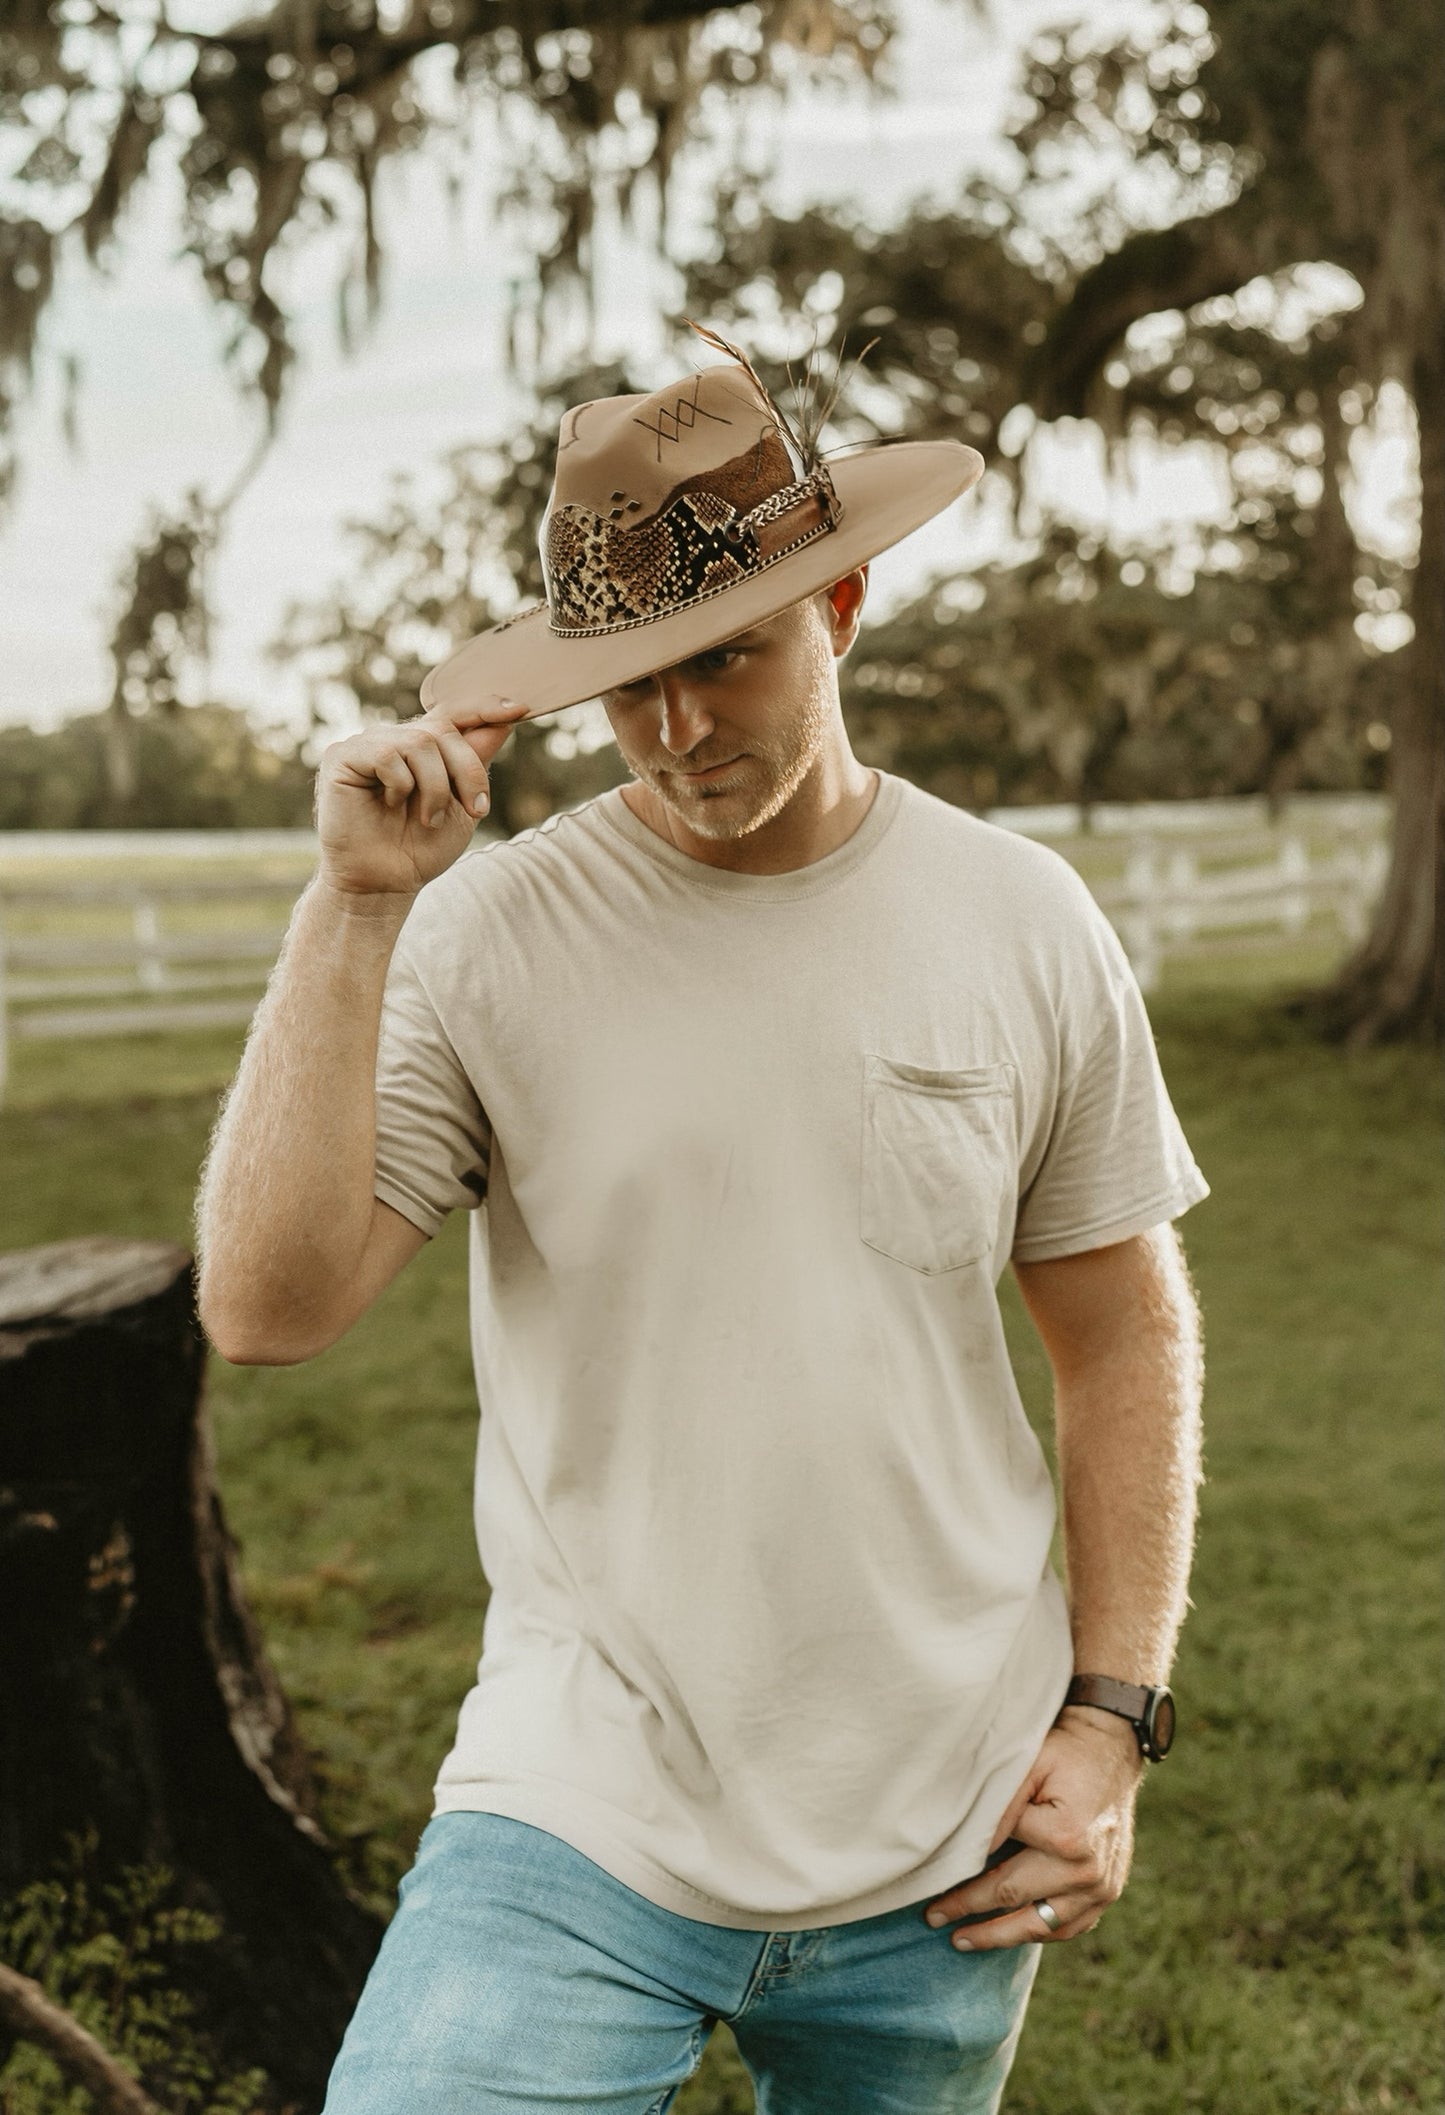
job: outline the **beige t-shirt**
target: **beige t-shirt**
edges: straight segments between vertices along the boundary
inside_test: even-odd
[[[1055,1492],[1010,1372],[995,1285],[1005,1266],[1111,1243],[1170,1219],[1207,1194],[1167,1097],[1138,988],[1109,925],[1063,859],[883,774],[864,823],[826,859],[782,876],[733,875],[691,860],[635,818],[617,790],[462,861],[423,892],[405,925],[388,983],[380,1059],[377,1195],[430,1234],[453,1207],[473,1207],[470,1292],[480,1424],[475,1493],[478,1546],[491,1591],[479,1671],[437,1786],[435,1810],[490,1810],[551,1831],[655,1904],[718,1925],[791,1931],[858,1919],[917,1901],[973,1872],[1060,1705],[1072,1668],[1066,1600],[1049,1562]]]

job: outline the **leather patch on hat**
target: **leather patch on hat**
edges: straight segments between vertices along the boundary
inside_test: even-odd
[[[768,558],[818,527],[823,519],[823,505],[817,493],[809,493],[798,504],[769,521],[759,524],[754,532],[759,553],[764,558]]]
[[[738,514],[746,513],[775,491],[792,484],[795,474],[785,447],[775,431],[767,427],[753,447],[719,465],[680,482],[669,493],[659,513],[684,494],[696,501],[704,494],[722,500]],[[705,513],[699,508],[701,518],[718,521],[725,517],[713,511]]]

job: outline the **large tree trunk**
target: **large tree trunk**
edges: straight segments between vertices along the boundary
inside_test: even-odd
[[[1422,495],[1421,544],[1412,600],[1415,638],[1399,657],[1399,686],[1392,718],[1391,779],[1395,816],[1390,873],[1369,936],[1328,988],[1297,1001],[1295,1010],[1350,1046],[1410,1037],[1440,1038],[1445,1031],[1445,979],[1436,906],[1445,873],[1445,693],[1442,688],[1445,642],[1445,360],[1436,332],[1427,329],[1409,378],[1419,423]],[[1159,308],[1182,305],[1236,285],[1239,262],[1235,207],[1206,221],[1134,237],[1085,276],[1029,364],[1027,397],[1042,418],[1089,415],[1088,391],[1103,360],[1131,320]]]
[[[103,732],[103,757],[111,827],[123,827],[137,790],[136,727],[118,693],[112,700],[106,714]]]
[[[1302,1010],[1352,1046],[1408,1037],[1440,1038],[1445,1030],[1445,981],[1437,909],[1445,868],[1445,572],[1445,349],[1433,344],[1416,355],[1412,380],[1419,429],[1422,506],[1420,553],[1411,600],[1415,637],[1400,656],[1400,679],[1393,715],[1390,776],[1396,814],[1391,867],[1371,932],[1331,986],[1303,1002]]]
[[[314,1817],[306,1760],[243,1593],[215,1488],[200,1395],[205,1350],[194,1319],[190,1255],[171,1245],[93,1238],[0,1255],[0,1727],[0,1894],[55,1870],[69,1832],[93,1827],[103,1865],[158,1861],[172,1868],[189,1899],[225,1923],[199,2000],[229,2061],[263,2065],[292,2107],[319,2108],[332,2058],[380,1938],[380,1922],[348,1893]]]

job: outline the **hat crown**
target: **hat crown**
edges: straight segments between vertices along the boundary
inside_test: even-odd
[[[595,400],[570,409],[561,422],[553,490],[540,537],[551,630],[568,636],[599,635],[655,621],[718,594],[834,527],[839,510],[831,479],[821,465],[803,476],[764,392],[744,367],[711,368],[654,393]]]
[[[723,470],[741,458],[755,458],[767,483],[756,486],[757,499],[799,476],[770,406],[745,370],[735,365],[706,369],[652,393],[592,400],[565,412],[559,430],[554,488],[549,513],[565,505],[579,505],[631,529],[660,512],[680,487],[706,472]]]

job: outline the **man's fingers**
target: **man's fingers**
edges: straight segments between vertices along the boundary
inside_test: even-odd
[[[409,748],[408,757],[417,788],[417,818],[426,827],[433,827],[441,823],[451,806],[452,788],[446,762],[435,738],[416,742]]]
[[[1094,1895],[1109,1883],[1105,1866],[1086,1839],[1064,1825],[1048,1810],[1037,1810],[1045,1825],[1035,1834],[1028,1829],[1028,1816],[1021,1819],[1020,1839],[1033,1835],[1027,1847],[929,1902],[925,1914],[929,1923],[954,1922],[960,1917],[1016,1910],[1041,1897],[1053,1900],[1061,1893]]]
[[[989,1857],[1009,1838],[1019,1836],[1019,1823],[1028,1810],[1036,1790],[1042,1782],[1042,1775],[1035,1767],[1029,1774],[1014,1796],[997,1827],[989,1847]]]
[[[1052,1908],[1058,1920],[1056,1925],[1047,1924],[1034,1903],[986,1923],[964,1927],[951,1935],[951,1942],[958,1952],[997,1951],[1027,1943],[1065,1942],[1094,1928],[1108,1904],[1060,1890],[1042,1899]]]
[[[1039,1784],[1033,1788],[1034,1795],[1016,1813],[1011,1834],[1028,1849],[1066,1858],[1074,1858],[1084,1855],[1086,1846],[1073,1818],[1060,1802],[1036,1795],[1045,1788]]]
[[[369,777],[379,783],[386,806],[392,808],[403,806],[416,789],[415,777],[405,757],[395,748],[386,748],[364,763],[358,759],[352,767],[355,774],[355,782],[363,784]]]
[[[437,732],[436,741],[455,794],[470,815],[479,816],[486,813],[490,804],[489,776],[486,765],[477,755],[467,738],[457,732]]]
[[[1091,1861],[1079,1861],[1062,1868],[1059,1859],[1022,1853],[990,1873],[929,1903],[926,1920],[940,1930],[945,1924],[959,1927],[949,1935],[960,1950],[989,1950],[1052,1938],[1070,1938],[1092,1928],[1120,1891]],[[1058,1918],[1057,1926],[1049,1926],[1034,1907],[1040,1899],[1049,1903]],[[976,1916],[986,1921],[959,1922]]]
[[[526,705],[509,700],[495,700],[486,705],[463,707],[434,707],[415,724],[429,726],[437,730],[461,735],[481,762],[488,764],[501,748],[514,728],[528,716]]]
[[[953,1889],[929,1903],[926,1915],[931,1924],[953,1923],[963,1916],[989,1914],[1017,1909],[1053,1889],[1079,1886],[1080,1874],[1063,1872],[1058,1862],[1035,1853],[1020,1853],[991,1871]]]
[[[397,809],[416,797],[416,819],[429,828],[443,819],[455,797],[473,817],[486,812],[490,795],[486,761],[477,754],[476,738],[459,732],[448,724],[422,719],[405,724],[384,736],[369,734],[351,739],[335,759],[336,783],[360,789],[379,788],[387,808]],[[484,739],[489,754],[496,754],[512,722],[504,729],[488,729]]]

